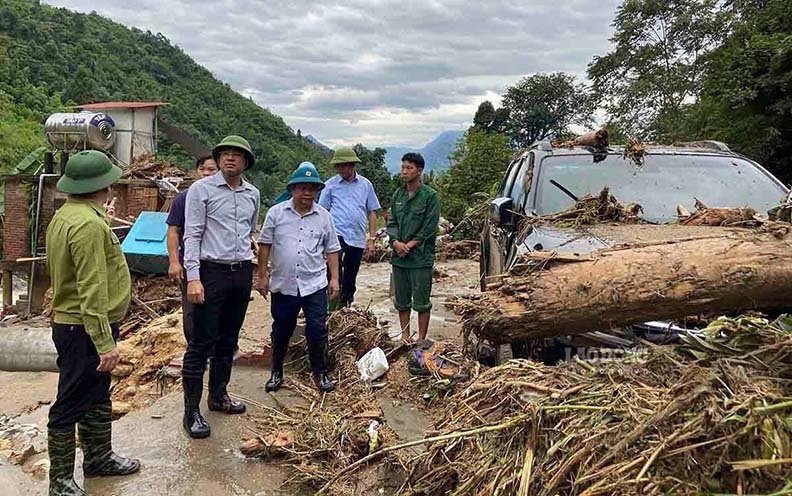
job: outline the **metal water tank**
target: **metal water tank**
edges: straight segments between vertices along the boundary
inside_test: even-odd
[[[71,151],[88,149],[107,150],[115,143],[116,135],[115,124],[112,118],[105,113],[87,112],[77,113],[55,113],[48,117],[45,124],[45,132],[48,143],[57,150],[66,151]]]

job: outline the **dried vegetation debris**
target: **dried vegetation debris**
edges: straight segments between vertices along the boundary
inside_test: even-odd
[[[287,374],[284,387],[294,392],[305,400],[297,404],[280,404],[280,408],[262,407],[254,420],[256,435],[243,441],[240,449],[246,456],[274,460],[290,469],[291,476],[287,482],[316,488],[325,483],[338,471],[384,444],[392,444],[398,436],[384,421],[384,415],[374,391],[361,381],[355,361],[376,345],[390,352],[390,344],[385,331],[378,323],[376,317],[366,309],[344,308],[331,314],[327,324],[329,336],[328,360],[334,364],[333,376],[336,382],[336,390],[329,394],[319,394],[308,371],[296,374]],[[356,483],[345,478],[333,484],[333,494],[354,494]],[[292,344],[292,354],[302,354],[302,344]],[[376,431],[376,441],[367,433],[371,429]]]
[[[134,162],[124,169],[122,176],[125,179],[162,179],[170,177],[183,177],[187,174],[183,169],[179,168],[176,164],[158,159],[154,154],[147,154],[136,158]]]
[[[528,229],[537,224],[551,224],[563,227],[576,227],[582,225],[589,225],[606,222],[629,223],[639,223],[644,222],[641,217],[644,209],[636,203],[623,204],[611,193],[609,187],[604,187],[597,196],[587,195],[577,200],[575,204],[563,211],[534,218],[526,218],[523,223],[522,229]]]
[[[401,489],[408,494],[588,494],[700,494],[704,492],[774,492],[784,487],[792,459],[792,425],[789,421],[792,363],[792,333],[782,324],[764,321],[720,320],[702,340],[707,356],[701,360],[691,360],[690,343],[675,350],[651,346],[644,356],[595,364],[578,361],[550,367],[519,359],[483,372],[469,388],[451,398],[445,417],[435,426],[447,440],[435,442],[408,464],[410,476]]]

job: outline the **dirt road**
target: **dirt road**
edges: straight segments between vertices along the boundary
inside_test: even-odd
[[[182,399],[180,390],[176,390],[144,409],[131,413],[114,423],[114,445],[119,453],[139,457],[144,467],[140,474],[123,479],[91,479],[85,484],[89,494],[114,495],[167,495],[172,496],[202,494],[233,495],[277,495],[296,494],[292,487],[280,488],[287,474],[276,466],[245,460],[238,451],[240,439],[251,434],[245,416],[232,417],[206,412],[214,433],[208,440],[193,441],[184,435],[181,428]],[[0,373],[0,413],[14,418],[16,423],[37,425],[42,432],[46,431],[47,402],[53,399],[58,375],[49,373]],[[478,279],[478,263],[466,259],[439,263],[432,297],[434,308],[429,337],[457,339],[459,334],[458,319],[441,304],[446,297],[470,292],[476,287]],[[356,305],[370,308],[381,321],[387,321],[392,335],[399,336],[398,319],[388,295],[390,271],[388,263],[366,264],[361,268]],[[405,441],[421,437],[428,421],[416,408],[383,395],[379,398],[388,423]],[[234,370],[230,389],[233,393],[270,407],[277,407],[277,403],[262,389],[268,375],[266,367],[237,366]],[[7,461],[0,452],[0,486],[3,494],[33,496],[46,494],[47,480],[29,475]],[[248,312],[239,347],[245,351],[260,348],[270,325],[269,303],[255,293]],[[301,401],[298,397],[286,390],[277,393],[280,401]],[[25,464],[27,469],[46,456],[46,452],[34,456]],[[44,436],[40,434],[39,445],[44,446]]]

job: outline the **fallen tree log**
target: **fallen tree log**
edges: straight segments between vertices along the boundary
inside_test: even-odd
[[[751,309],[778,309],[792,306],[792,237],[747,229],[713,229],[713,236],[668,241],[660,240],[639,245],[605,249],[579,259],[563,257],[562,263],[553,264],[552,258],[542,261],[541,268],[523,275],[508,275],[489,287],[494,289],[449,303],[464,317],[464,330],[497,344],[526,339],[578,334],[653,320],[671,319],[707,312],[720,313]]]

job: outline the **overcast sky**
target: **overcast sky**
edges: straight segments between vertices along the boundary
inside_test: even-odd
[[[325,0],[321,2],[292,0],[130,0],[97,2],[93,0],[44,0],[50,4],[84,12],[94,11],[123,24],[161,33],[236,90],[284,118],[289,125],[332,146],[361,142],[367,145],[405,145],[419,147],[443,131],[469,127],[477,105],[486,98],[497,102],[505,87],[532,73],[563,71],[583,76],[593,56],[607,52],[617,0],[470,0]]]

